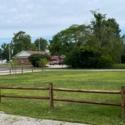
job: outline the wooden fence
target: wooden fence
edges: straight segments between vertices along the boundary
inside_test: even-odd
[[[121,90],[117,91],[110,91],[94,90],[82,90],[74,89],[58,88],[54,88],[52,82],[48,87],[44,87],[40,88],[42,87],[37,88],[31,87],[30,88],[24,87],[5,87],[1,86],[0,89],[0,103],[2,102],[2,98],[17,98],[30,99],[34,99],[49,100],[49,104],[50,108],[54,108],[54,102],[60,102],[58,101],[64,102],[81,103],[91,104],[104,105],[114,106],[121,107],[121,116],[124,120],[125,118],[125,87],[121,87]],[[120,104],[112,103],[101,102],[93,101],[79,100],[67,99],[55,98],[54,96],[54,92],[64,92],[75,93],[73,92],[78,93],[88,93],[99,94],[103,94],[120,95],[121,97],[121,102],[118,103]],[[41,91],[39,90],[46,91],[44,90],[48,91],[49,95],[48,97],[44,97],[32,96],[24,96],[10,95],[6,95],[2,94],[2,90],[9,90],[7,89],[24,90],[36,90]]]

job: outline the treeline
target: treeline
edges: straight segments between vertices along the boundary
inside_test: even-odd
[[[74,25],[62,31],[55,35],[50,43],[50,50],[52,54],[62,54],[66,55],[66,58],[65,63],[69,65],[74,68],[106,68],[111,67],[113,63],[124,63],[125,61],[125,51],[124,36],[121,36],[120,32],[121,32],[119,25],[114,18],[106,18],[106,16],[107,15],[96,12],[92,12],[94,18],[90,23],[89,25]]]
[[[119,25],[114,18],[107,18],[105,14],[98,13],[93,11],[92,13],[94,18],[93,19],[88,26],[83,24],[81,25],[73,25],[65,30],[61,31],[54,36],[53,36],[52,40],[48,41],[42,38],[38,39],[33,42],[31,40],[31,36],[26,33],[21,31],[21,32],[16,33],[12,39],[12,40],[11,44],[8,44],[4,43],[1,47],[0,51],[0,55],[2,59],[8,59],[9,61],[9,56],[8,56],[11,49],[11,55],[14,56],[14,55],[22,50],[43,50],[49,49],[52,56],[53,55],[64,55],[66,56],[65,61],[65,63],[74,68],[105,68],[110,67],[115,63],[125,63],[125,45],[124,43],[125,37],[121,35],[121,31]]]
[[[14,36],[11,41],[10,43],[4,43],[1,45],[0,52],[0,58],[2,59],[6,59],[8,60],[13,59],[11,58],[19,52],[23,50],[27,50],[38,51],[45,51],[48,47],[48,41],[45,39],[41,37],[42,38],[39,38],[32,42],[31,37],[30,35],[25,32],[21,31],[19,32],[14,34]]]

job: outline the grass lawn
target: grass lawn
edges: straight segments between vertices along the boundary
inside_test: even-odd
[[[125,64],[114,64],[112,68],[115,69],[125,69]]]
[[[103,106],[97,105],[80,104],[70,103],[55,102],[55,107],[54,111],[49,109],[48,101],[36,100],[14,99],[9,99],[5,98],[7,99],[2,99],[2,103],[0,105],[0,110],[5,112],[7,113],[16,114],[20,115],[33,117],[43,119],[50,119],[63,120],[67,121],[85,123],[97,125],[125,125],[122,121],[120,117],[121,115],[121,111],[120,107]],[[69,88],[82,89],[88,89],[88,90],[92,89],[107,90],[120,90],[121,86],[125,86],[125,72],[95,72],[75,71],[45,71],[38,73],[19,75],[4,76],[0,76],[0,86],[10,86],[39,87],[47,87],[49,82],[53,82],[54,86],[57,87]],[[96,100],[98,101],[120,103],[120,96],[118,95],[113,95],[91,94],[82,94],[58,92],[57,92],[53,94],[56,96],[54,97],[63,98],[79,99]],[[31,91],[9,90],[5,90],[1,93],[15,95],[20,95],[43,96],[48,95],[48,91]]]

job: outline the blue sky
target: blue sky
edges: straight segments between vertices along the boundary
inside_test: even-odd
[[[13,33],[17,32],[21,30],[25,31],[33,37],[33,39],[39,37],[44,37],[48,39],[49,39],[55,34],[61,30],[73,24],[89,24],[89,23],[93,18],[90,12],[90,10],[98,10],[103,13],[107,13],[107,17],[111,17],[115,18],[120,25],[120,29],[121,27],[123,34],[125,31],[125,15],[124,17],[125,11],[125,1],[123,0],[0,0],[0,44],[4,42],[9,42],[12,37],[13,37]]]

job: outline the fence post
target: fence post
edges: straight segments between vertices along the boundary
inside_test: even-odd
[[[53,95],[53,83],[50,83],[49,86],[49,98],[50,108],[54,108],[54,104]]]
[[[122,119],[125,120],[125,87],[121,87],[121,108],[122,112],[121,110],[122,114],[120,115],[122,115]]]

